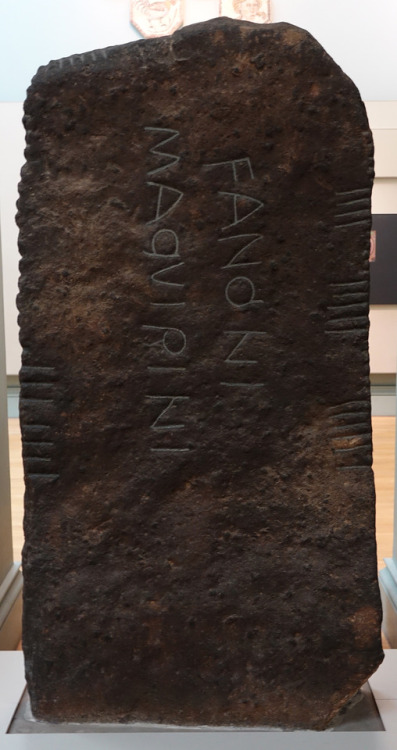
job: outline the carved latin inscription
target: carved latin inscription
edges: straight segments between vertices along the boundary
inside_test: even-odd
[[[179,131],[167,128],[145,127],[151,137],[160,138],[148,151],[163,163],[147,171],[147,186],[157,188],[157,198],[155,202],[154,217],[146,223],[155,230],[150,239],[150,249],[142,251],[151,264],[149,268],[150,283],[162,297],[150,303],[159,313],[159,325],[144,324],[141,330],[150,332],[150,340],[145,344],[156,353],[155,364],[147,366],[148,376],[161,374],[165,377],[174,373],[183,373],[187,370],[180,362],[188,347],[187,337],[183,330],[172,325],[166,326],[167,310],[183,309],[186,304],[183,294],[183,271],[185,264],[182,258],[179,237],[172,225],[172,216],[183,197],[183,192],[171,185],[173,169],[179,164],[180,156],[162,149],[173,142],[174,147],[179,148]],[[179,431],[186,429],[186,403],[191,398],[185,394],[171,395],[166,392],[154,392],[147,395],[147,402],[157,406],[157,415],[150,425],[150,429],[156,436],[157,442],[151,446],[150,450],[155,453],[162,454],[182,453],[190,450],[180,438]],[[169,445],[161,445],[157,440],[165,431],[178,441]],[[148,178],[161,174],[167,180],[166,184],[155,183]],[[167,226],[162,225],[167,218]]]
[[[263,209],[265,203],[247,193],[235,190],[219,190],[218,194],[222,200],[226,200],[232,221],[221,228],[221,233],[227,235],[218,237],[218,242],[230,252],[230,258],[220,269],[225,272],[225,280],[224,297],[230,308],[236,311],[253,310],[264,304],[264,300],[258,297],[255,282],[254,268],[263,264],[260,258],[262,234],[250,230],[252,221]],[[216,170],[223,178],[226,184],[232,183],[235,187],[247,190],[250,182],[254,180],[254,172],[251,160],[248,156],[243,158],[222,162],[207,163],[203,166],[207,170]],[[240,336],[240,340],[225,361],[230,365],[255,364],[257,360],[232,359],[239,348],[252,339],[266,336],[266,331],[235,330],[231,331],[225,330],[224,336]],[[241,388],[262,388],[264,383],[241,380],[241,370],[239,370],[239,379],[231,381],[227,380],[221,381],[222,386]],[[240,232],[236,234],[237,225]]]

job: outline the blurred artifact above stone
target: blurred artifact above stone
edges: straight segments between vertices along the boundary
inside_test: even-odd
[[[38,70],[24,105],[27,147],[19,198],[21,270],[19,305],[23,357],[20,406],[26,486],[24,569],[24,646],[28,686],[35,717],[60,721],[142,721],[158,724],[322,729],[330,725],[382,660],[375,538],[368,349],[368,293],[373,145],[363,104],[353,83],[308,32],[287,24],[257,25],[224,17],[177,31],[172,37],[145,40],[56,61]]]
[[[143,37],[148,38],[159,37],[171,34],[183,25],[184,15],[184,0],[131,0],[130,9],[130,20],[132,25],[140,32]]]
[[[270,0],[220,0],[220,15],[240,20],[245,20],[258,23],[269,23],[271,19],[270,6]]]

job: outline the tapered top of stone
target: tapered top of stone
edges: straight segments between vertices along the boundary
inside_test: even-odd
[[[21,415],[26,480],[25,613],[24,645],[28,683],[34,714],[39,718],[154,721],[159,723],[324,728],[381,661],[380,608],[376,566],[368,361],[368,262],[373,148],[364,107],[355,87],[309,33],[288,24],[258,25],[223,18],[183,29],[171,37],[138,42],[53,62],[36,74],[26,101],[27,163],[23,170],[19,208],[21,267],[19,305],[23,353]]]

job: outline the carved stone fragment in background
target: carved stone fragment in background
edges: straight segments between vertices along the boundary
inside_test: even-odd
[[[184,0],[131,0],[130,9],[130,20],[132,25],[146,38],[150,38],[159,37],[171,34],[183,25],[184,15]]]
[[[271,19],[270,0],[220,0],[220,16],[227,16],[239,20],[245,20],[258,23],[269,23]]]
[[[24,644],[28,684],[35,716],[55,720],[144,721],[190,725],[272,726],[324,729],[382,660],[375,540],[368,357],[368,265],[373,146],[363,105],[353,84],[308,33],[286,24],[257,26],[224,18],[187,28],[170,38],[142,41],[51,63],[36,75],[26,101],[27,154],[19,206],[21,273],[19,304],[23,352],[21,414],[26,479]]]

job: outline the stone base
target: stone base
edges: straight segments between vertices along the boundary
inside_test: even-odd
[[[9,734],[50,734],[81,733],[85,734],[96,733],[119,733],[180,732],[231,732],[242,731],[237,727],[207,727],[203,726],[189,727],[140,723],[128,724],[82,723],[57,723],[35,720],[32,714],[27,690],[26,689],[8,731]],[[335,726],[325,731],[348,732],[373,732],[384,731],[384,727],[377,708],[370,686],[366,683],[352,702],[350,707],[343,712]],[[270,732],[276,732],[285,731],[269,727],[256,727],[254,728],[244,728],[244,731],[253,732],[261,731]]]
[[[74,734],[73,750],[124,750],[133,747],[139,750],[209,750],[221,750],[227,746],[229,750],[264,750],[296,750],[338,750],[395,750],[397,731],[397,650],[386,650],[384,662],[369,681],[385,730],[379,733],[360,731],[358,735],[354,732],[341,731],[331,736],[329,732],[267,732],[265,739],[260,731],[206,732],[175,732],[170,736],[163,732],[138,733],[133,742],[127,736],[114,733],[95,734],[95,742],[90,734]],[[67,733],[57,735],[56,743],[50,734],[42,734],[40,739],[34,735],[19,735],[11,737],[7,733],[24,689],[22,652],[0,652],[0,745],[2,750],[55,750],[70,750],[70,738]]]

